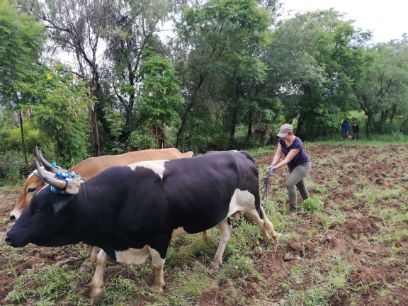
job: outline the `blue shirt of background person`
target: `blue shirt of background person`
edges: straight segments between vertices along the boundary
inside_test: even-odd
[[[303,148],[303,144],[300,138],[296,136],[293,142],[288,147],[286,144],[285,140],[282,138],[279,139],[279,144],[281,145],[283,156],[287,156],[290,151],[294,149],[299,149],[299,153],[287,164],[290,170],[293,170],[296,166],[305,164],[309,162],[310,162],[308,155],[306,153]]]
[[[343,136],[344,138],[348,138],[347,137],[350,131],[350,127],[349,123],[347,119],[346,119],[342,122],[342,126]]]

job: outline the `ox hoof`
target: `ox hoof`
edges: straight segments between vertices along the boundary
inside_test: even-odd
[[[163,287],[165,286],[157,285],[153,285],[152,288],[154,291],[161,293],[163,293]]]
[[[104,294],[104,289],[102,288],[93,288],[90,295],[91,301],[91,305],[94,305],[100,302]]]
[[[220,266],[220,263],[216,261],[212,261],[210,264],[210,268],[214,270],[218,270]]]
[[[276,233],[273,235],[273,240],[276,242],[278,242],[279,238],[280,240],[281,234],[277,233]]]
[[[281,236],[281,234],[274,232],[276,233],[264,233],[265,238],[270,241],[274,241],[276,244]]]

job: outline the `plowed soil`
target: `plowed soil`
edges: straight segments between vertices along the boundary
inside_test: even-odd
[[[370,147],[362,146],[309,146],[307,151],[313,161],[312,170],[307,182],[311,196],[324,202],[321,210],[314,212],[300,212],[294,217],[287,216],[287,197],[284,185],[286,170],[280,171],[270,178],[270,187],[268,201],[282,216],[280,220],[283,237],[276,246],[256,248],[250,255],[263,280],[247,278],[237,287],[213,277],[214,283],[203,290],[198,298],[192,301],[191,305],[230,305],[242,303],[257,305],[298,305],[304,302],[310,305],[408,305],[408,145]],[[18,303],[11,302],[7,297],[15,286],[18,279],[33,269],[40,270],[43,266],[56,265],[65,265],[80,274],[87,259],[82,245],[59,248],[42,248],[30,245],[19,251],[4,245],[4,234],[11,225],[7,217],[17,197],[17,190],[6,192],[0,192],[0,304],[36,304],[35,300]],[[261,170],[272,161],[272,153],[255,158]],[[172,267],[165,267],[165,275],[169,278],[183,267],[180,263]],[[151,297],[132,302],[136,305],[152,304]],[[66,297],[68,292],[61,292],[60,301],[64,304],[70,304]],[[39,285],[27,282],[27,288]],[[83,288],[72,289],[79,294]],[[107,274],[107,283],[113,276]],[[76,285],[86,285],[82,280]],[[147,283],[152,284],[152,279],[148,279]],[[86,266],[90,274],[92,268]],[[84,294],[84,304],[88,301]]]

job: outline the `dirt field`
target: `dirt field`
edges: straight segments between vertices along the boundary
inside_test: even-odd
[[[408,145],[395,146],[355,147],[312,146],[307,149],[313,162],[312,172],[307,182],[312,198],[306,211],[301,211],[295,216],[287,215],[287,195],[284,186],[286,170],[280,172],[270,178],[270,194],[264,205],[275,226],[284,235],[277,245],[269,244],[264,241],[256,226],[242,220],[235,222],[233,236],[226,250],[225,263],[219,271],[210,271],[209,264],[217,245],[217,230],[210,230],[210,244],[204,244],[200,235],[184,236],[173,242],[166,261],[165,270],[166,289],[162,295],[149,289],[153,281],[151,264],[134,267],[108,263],[106,276],[106,292],[101,305],[239,305],[408,305]],[[11,226],[8,217],[17,195],[14,188],[1,188],[0,193],[0,304],[75,305],[84,305],[90,302],[83,291],[93,272],[93,265],[88,261],[83,245],[60,248],[41,248],[31,245],[21,249],[14,249],[4,245],[4,232]],[[270,154],[256,157],[262,173],[272,158]]]

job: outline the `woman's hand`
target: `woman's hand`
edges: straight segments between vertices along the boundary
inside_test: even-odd
[[[267,175],[270,176],[275,172],[275,166],[271,164],[271,166],[270,164],[267,168]]]

